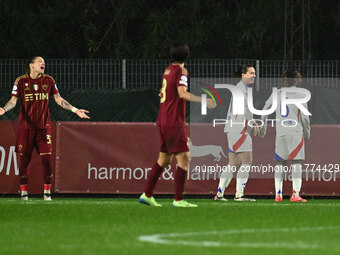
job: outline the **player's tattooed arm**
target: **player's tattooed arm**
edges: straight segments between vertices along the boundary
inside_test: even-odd
[[[82,109],[78,109],[70,104],[70,103],[61,97],[59,93],[58,93],[54,95],[55,102],[59,105],[65,109],[69,110],[76,114],[81,118],[91,119],[90,118],[86,113],[89,113],[89,111]]]
[[[67,110],[70,110],[71,111],[73,107],[70,103],[61,97],[59,93],[58,93],[54,95],[55,102],[62,107]]]
[[[63,99],[61,102],[61,106],[66,109],[71,110],[72,108],[71,104],[65,100]]]
[[[4,107],[0,107],[0,115],[2,115],[11,110],[16,106],[17,100],[18,98],[14,96],[12,96],[10,100],[6,103]]]

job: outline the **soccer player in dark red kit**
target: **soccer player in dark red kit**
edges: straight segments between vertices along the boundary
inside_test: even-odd
[[[28,180],[28,168],[34,147],[39,155],[40,155],[44,170],[44,201],[51,201],[51,181],[52,177],[51,156],[52,152],[51,131],[50,116],[48,104],[51,96],[53,96],[56,103],[65,109],[72,111],[81,118],[90,119],[87,115],[88,111],[82,109],[78,109],[74,107],[60,96],[57,86],[54,80],[51,76],[44,74],[45,68],[45,62],[43,58],[38,55],[30,59],[26,67],[26,74],[17,78],[14,84],[11,98],[4,107],[0,107],[0,116],[14,108],[19,98],[21,102],[21,107],[18,122],[18,128],[16,146],[16,151],[20,156],[20,165],[19,169],[21,197],[22,200],[28,200],[28,192],[27,188]]]
[[[158,159],[149,174],[145,191],[140,197],[140,203],[152,206],[161,206],[161,204],[157,203],[153,196],[153,192],[158,180],[164,169],[170,164],[173,157],[175,157],[177,162],[177,167],[174,180],[175,184],[175,198],[172,206],[181,207],[197,207],[197,205],[189,203],[183,199],[185,184],[189,162],[189,151],[185,123],[186,101],[197,102],[201,102],[201,97],[193,95],[187,91],[188,87],[188,72],[184,65],[185,60],[189,57],[189,47],[181,43],[174,43],[170,49],[170,54],[172,61],[171,65],[166,68],[163,75],[162,87],[160,93],[160,104],[157,122],[161,140],[160,150]],[[212,99],[207,99],[207,108],[213,108],[216,106]]]

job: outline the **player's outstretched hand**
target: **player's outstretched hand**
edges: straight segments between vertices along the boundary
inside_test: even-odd
[[[6,111],[5,110],[3,107],[0,107],[0,116],[4,114],[5,114]]]
[[[85,113],[89,113],[89,111],[82,109],[78,109],[75,113],[81,118],[90,119],[90,117]]]
[[[260,137],[260,127],[258,126],[254,126],[253,129],[253,133],[256,138],[256,136]]]
[[[207,99],[206,103],[207,101],[207,107],[210,109],[217,107],[216,106],[215,102],[210,98],[208,99]]]
[[[267,128],[266,129],[266,124],[265,124],[261,127],[260,128],[260,132],[259,137],[263,139],[265,137]]]

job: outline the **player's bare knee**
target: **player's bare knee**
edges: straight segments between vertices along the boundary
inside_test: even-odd
[[[189,163],[187,164],[186,164],[182,162],[182,164],[177,164],[177,166],[181,168],[183,170],[187,171],[189,167]]]
[[[239,158],[240,158],[242,164],[247,164],[251,165],[252,163],[252,153],[250,152],[243,152],[239,154]]]
[[[234,166],[236,167],[240,164],[240,160],[238,159],[237,154],[233,153],[228,153],[229,160],[229,164],[230,166]]]
[[[169,165],[170,162],[166,161],[158,160],[157,163],[160,167],[165,168]]]
[[[160,158],[162,159],[158,159],[157,162],[157,164],[163,168],[167,167],[170,163],[171,162],[170,159]]]
[[[161,152],[160,151],[159,156],[157,160],[157,164],[163,168],[167,167],[171,162],[172,156],[172,155],[167,153]]]
[[[252,165],[252,160],[250,159],[248,160],[246,160],[242,161],[242,164]]]
[[[230,159],[229,164],[230,166],[237,167],[239,164],[235,161],[231,161]]]
[[[184,170],[187,170],[189,165],[190,157],[190,156],[189,152],[181,152],[175,155],[177,163],[178,166]]]

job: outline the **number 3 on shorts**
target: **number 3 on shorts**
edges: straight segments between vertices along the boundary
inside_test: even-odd
[[[160,103],[164,103],[166,99],[166,94],[167,80],[165,79],[163,79],[162,86],[161,91],[160,89],[161,97]]]
[[[51,140],[51,135],[46,135],[47,143],[47,144],[51,144],[52,143]]]

